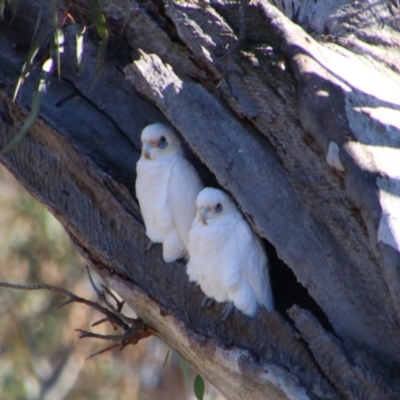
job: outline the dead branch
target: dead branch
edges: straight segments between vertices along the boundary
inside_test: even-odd
[[[100,305],[92,301],[82,298],[67,290],[56,286],[45,284],[39,284],[27,285],[15,284],[4,282],[0,282],[0,287],[22,290],[40,290],[42,289],[56,292],[68,297],[68,299],[55,307],[58,308],[74,302],[84,304],[107,316],[91,325],[96,326],[104,322],[110,322],[114,328],[118,326],[125,332],[120,335],[104,335],[86,331],[81,329],[76,329],[77,332],[80,332],[79,338],[95,338],[105,340],[120,341],[117,344],[110,346],[90,355],[88,359],[117,347],[121,350],[129,344],[137,344],[139,340],[150,336],[156,332],[140,319],[132,319],[125,316],[120,312],[124,303],[123,301],[119,301],[113,293],[106,287],[102,285],[105,291],[117,302],[115,307],[109,302],[104,293],[98,289],[94,283],[87,266],[88,274],[91,284],[100,300],[106,304],[107,308]]]

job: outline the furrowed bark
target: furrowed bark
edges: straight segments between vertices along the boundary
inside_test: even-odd
[[[400,203],[399,174],[400,100],[399,7],[397,3],[356,2],[275,1],[276,7],[262,0],[255,0],[246,7],[246,42],[238,46],[239,26],[238,5],[217,1],[207,4],[192,2],[110,2],[104,10],[111,30],[110,49],[101,75],[96,83],[96,48],[88,36],[85,45],[86,66],[81,76],[75,74],[73,30],[66,27],[66,52],[63,57],[61,79],[53,78],[42,104],[40,117],[22,143],[0,159],[39,200],[46,204],[63,224],[79,250],[107,281],[166,342],[180,352],[229,398],[317,399],[396,399],[398,394],[399,332]],[[276,299],[290,279],[288,266],[325,314],[313,306],[308,310],[295,306],[286,314],[287,302],[277,301],[277,313],[262,312],[252,320],[235,311],[226,323],[220,323],[222,305],[203,311],[200,306],[203,295],[197,286],[188,283],[183,263],[163,264],[158,247],[150,253],[143,252],[147,242],[138,206],[134,198],[135,165],[140,153],[140,131],[148,124],[168,120],[177,128],[188,145],[189,153],[207,184],[218,184],[231,193],[254,229],[273,246],[286,267],[273,257],[271,274],[281,274],[282,284],[273,283]],[[37,71],[31,74],[17,103],[10,102],[12,86],[25,59],[37,13],[37,2],[24,0],[24,10],[12,24],[0,22],[0,146],[4,146],[17,133],[29,107]],[[306,294],[297,295],[298,283],[295,293],[287,293],[290,304],[300,304]],[[72,11],[85,16],[85,2],[73,1]],[[51,18],[45,9],[44,18]]]
[[[13,151],[2,157],[2,161],[33,194],[46,204],[64,226],[79,250],[112,287],[118,283],[123,288],[120,276],[127,281],[128,288],[131,282],[144,289],[140,301],[134,302],[135,294],[130,297],[129,305],[164,338],[178,351],[184,353],[189,362],[200,366],[200,361],[209,358],[215,345],[201,356],[197,354],[205,339],[224,347],[228,346],[249,351],[253,354],[252,368],[241,382],[244,387],[259,387],[257,397],[269,393],[276,398],[296,399],[298,395],[312,399],[312,391],[323,394],[323,398],[336,398],[334,392],[320,374],[314,362],[292,328],[276,313],[263,312],[253,320],[236,312],[227,324],[220,324],[222,305],[208,311],[201,308],[202,292],[194,285],[189,283],[182,263],[167,264],[162,263],[159,247],[150,253],[144,251],[147,241],[137,205],[129,195],[125,188],[114,182],[109,190],[111,178],[105,180],[103,172],[89,160],[84,160],[65,140],[60,134],[38,121],[33,126],[28,137]],[[235,390],[238,365],[234,360],[237,356],[236,350],[232,353],[214,349],[216,360],[222,358],[224,368],[219,373],[220,379],[213,378],[212,361],[202,368],[206,377],[219,384],[230,398],[241,398],[243,392]],[[17,106],[3,96],[2,101],[2,121],[16,121],[26,114]],[[16,132],[16,126],[2,124],[2,147]],[[197,332],[177,337],[177,328]],[[152,312],[157,316],[149,317],[147,303],[153,304]],[[266,369],[271,368],[272,373],[265,377]],[[154,309],[155,302],[152,298],[157,299],[157,313]],[[224,375],[229,380],[222,384]],[[261,382],[268,382],[267,387],[262,386]],[[129,201],[129,212],[125,205]],[[267,368],[264,364],[268,360]]]

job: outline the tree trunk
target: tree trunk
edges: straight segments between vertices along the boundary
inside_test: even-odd
[[[400,8],[398,1],[278,1],[254,0],[246,5],[214,0],[210,3],[183,0],[178,2],[149,0],[136,2],[112,0],[103,7],[110,34],[107,53],[98,78],[98,39],[94,25],[87,29],[84,46],[84,70],[76,74],[75,24],[64,25],[65,42],[60,78],[54,75],[42,100],[40,115],[18,146],[0,157],[0,161],[61,221],[76,246],[96,270],[161,337],[231,399],[397,399],[400,388],[398,369],[400,362],[399,326],[400,308]],[[219,185],[232,194],[252,227],[263,238],[271,263],[271,276],[277,311],[269,314],[265,309],[252,319],[236,311],[225,323],[220,320],[223,305],[201,309],[202,291],[188,281],[183,262],[163,264],[159,247],[145,253],[147,240],[134,192],[135,165],[140,153],[140,132],[147,124],[168,121],[182,134],[190,156],[207,185]],[[27,116],[40,67],[31,71],[16,102],[11,102],[12,92],[31,42],[41,2],[21,0],[15,18],[7,7],[0,28],[0,141],[2,147],[15,137]],[[86,3],[76,0],[59,7],[61,22],[67,8],[77,21],[88,21]],[[50,7],[45,6],[39,32],[52,17]],[[38,59],[46,54],[46,48],[40,48]]]

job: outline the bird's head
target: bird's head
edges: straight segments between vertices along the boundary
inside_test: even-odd
[[[221,223],[226,217],[237,213],[237,209],[231,197],[226,193],[218,189],[212,188],[204,188],[198,195],[196,201],[197,213],[197,217],[204,225]]]
[[[174,129],[161,123],[158,123],[149,125],[143,130],[141,135],[142,149],[142,155],[145,159],[152,160],[158,159],[160,158],[183,153],[181,141]]]

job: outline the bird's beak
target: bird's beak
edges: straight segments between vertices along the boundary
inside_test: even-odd
[[[144,158],[149,160],[151,159],[150,152],[150,151],[152,147],[150,143],[144,141],[142,149],[142,154],[144,157]]]
[[[202,207],[200,210],[199,216],[202,223],[206,225],[207,224],[206,220],[207,222],[207,218],[208,210],[206,208]]]

